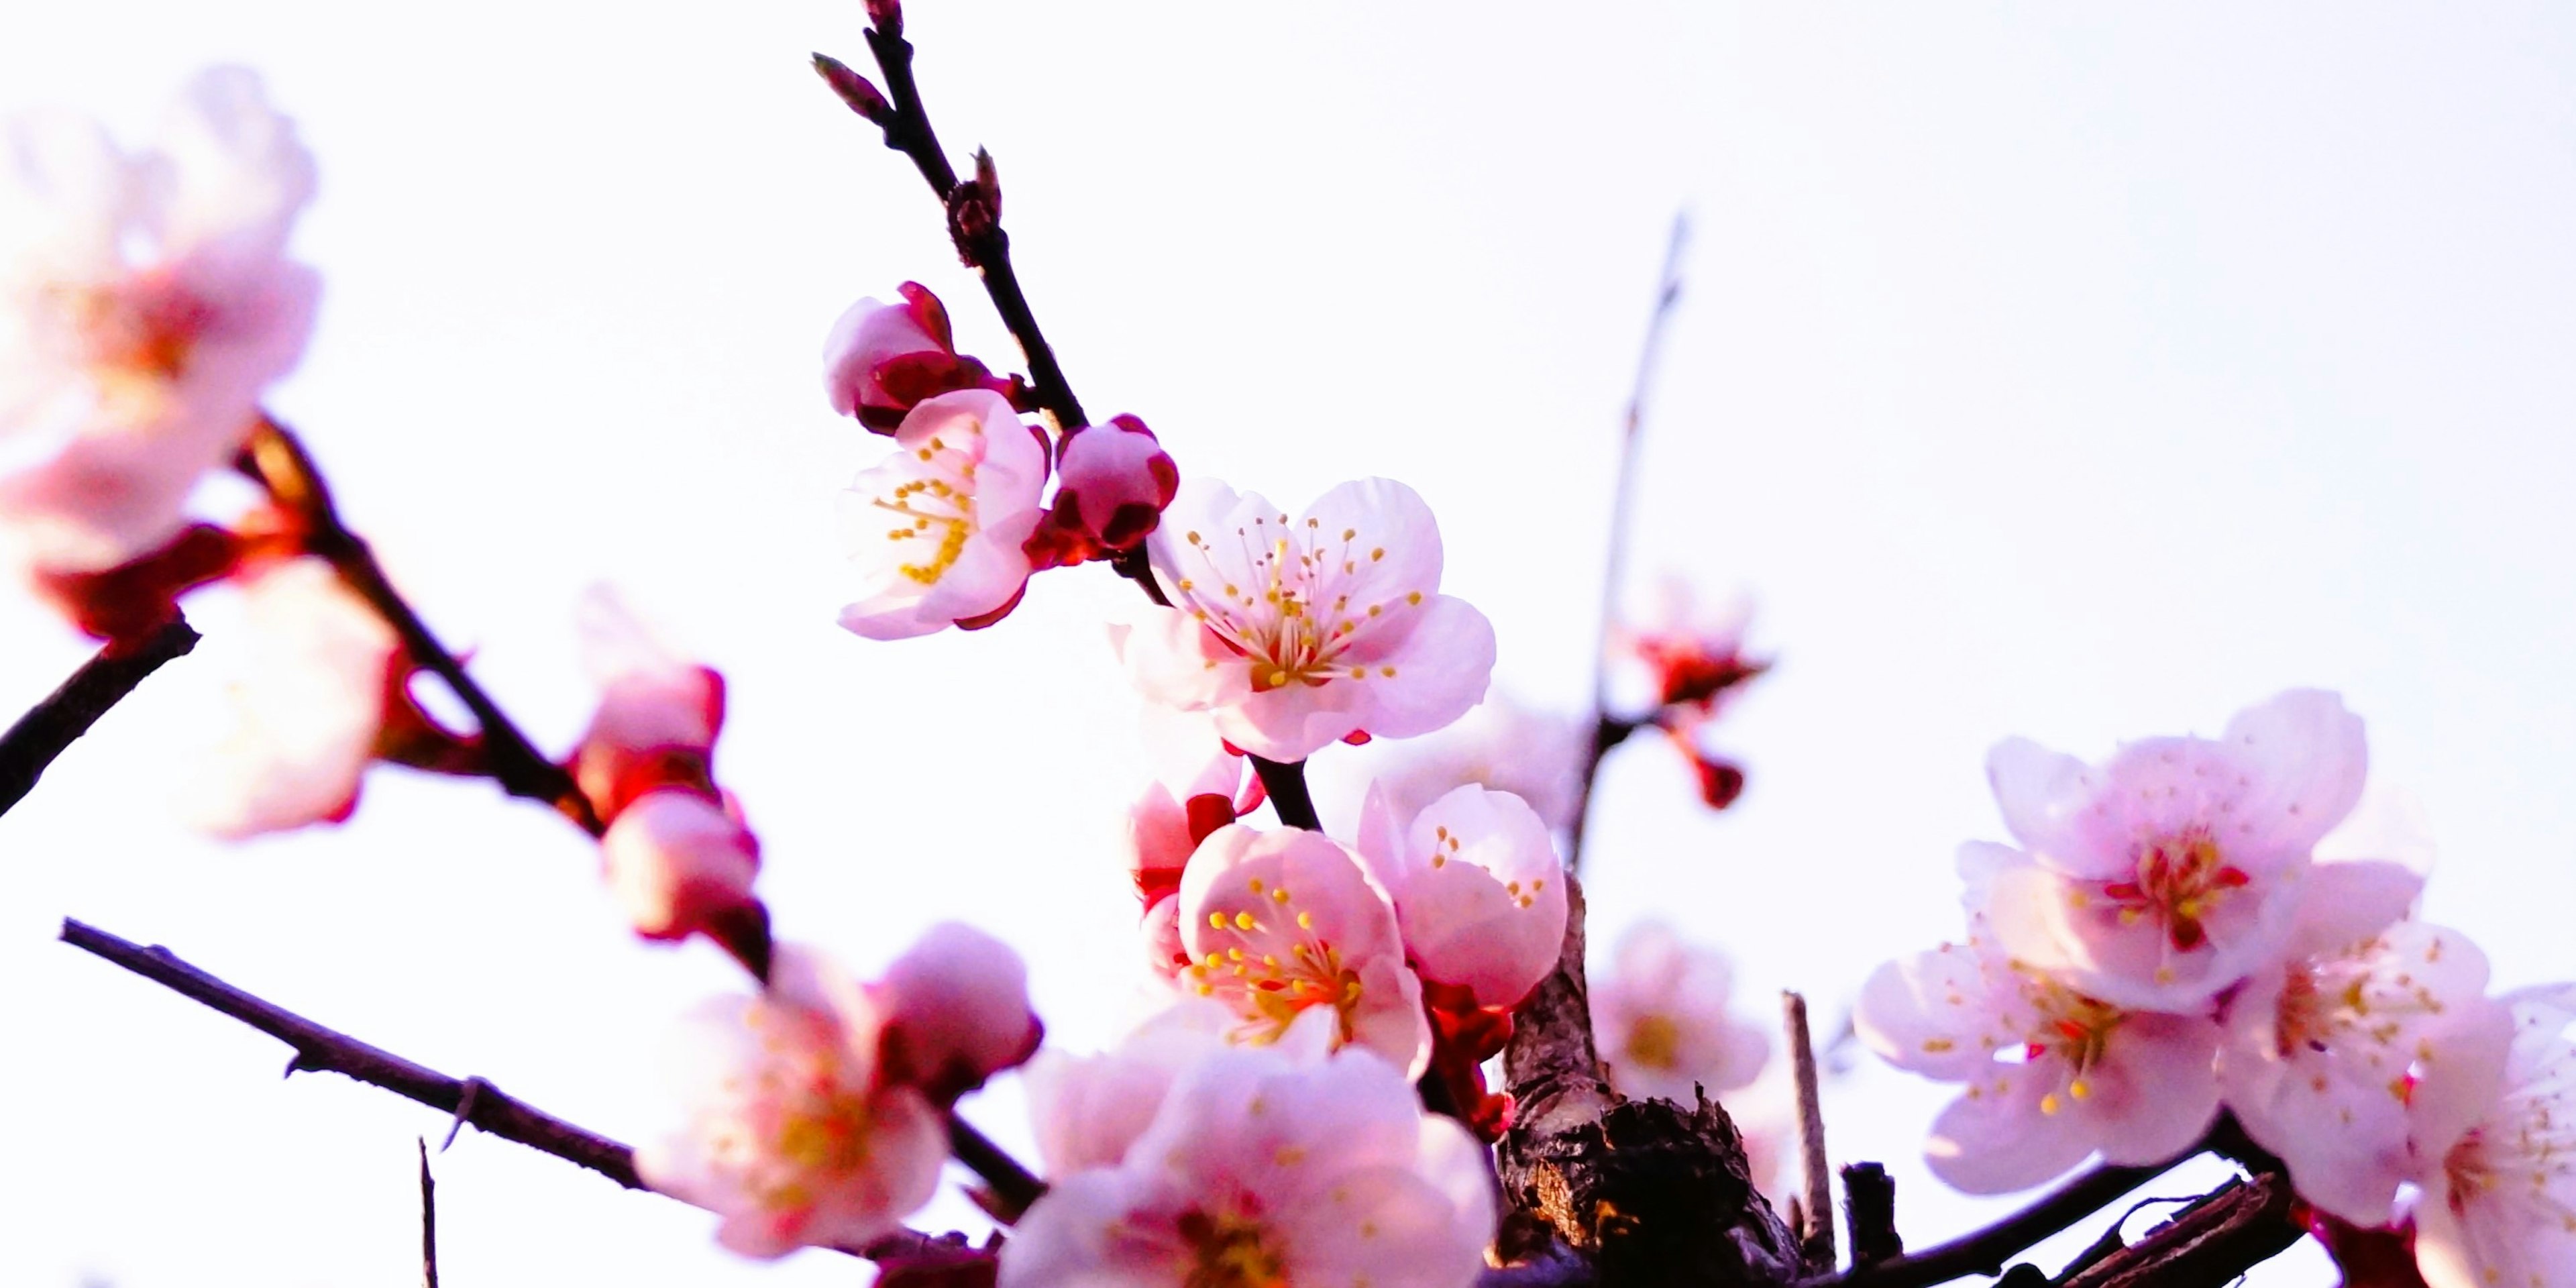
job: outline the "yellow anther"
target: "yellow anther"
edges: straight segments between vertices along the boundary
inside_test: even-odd
[[[1235,928],[1240,931],[1249,931],[1255,929],[1258,923],[1250,912],[1238,912],[1233,919]]]

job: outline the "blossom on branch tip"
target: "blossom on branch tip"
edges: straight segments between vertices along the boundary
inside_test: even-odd
[[[1563,944],[1568,908],[1565,877],[1546,823],[1517,796],[1470,785],[1455,789],[1423,809],[1400,831],[1387,798],[1373,791],[1364,807],[1359,850],[1394,903],[1407,955],[1422,978],[1465,989],[1478,1007],[1508,1010],[1525,998],[1555,967]]]
[[[1419,981],[1407,964],[1395,913],[1349,849],[1315,832],[1295,828],[1266,832],[1235,824],[1213,833],[1191,858],[1179,889],[1180,932],[1191,963],[1178,976],[1185,989],[1223,1004],[1237,1017],[1229,1037],[1252,1046],[1278,1042],[1302,1021],[1325,1026],[1335,1048],[1352,1044],[1372,1050],[1418,1077],[1428,1060],[1430,1038]]]
[[[1770,1056],[1768,1029],[1734,1017],[1728,1008],[1733,973],[1725,954],[1691,945],[1662,923],[1646,922],[1631,928],[1618,942],[1609,971],[1595,974],[1589,994],[1598,1047],[1614,1088],[1630,1098],[1659,1098],[1685,1105],[1695,1104],[1695,1086],[1714,1095],[1753,1084]]]
[[[918,1088],[882,1078],[877,1059],[885,1013],[863,988],[807,949],[780,946],[766,991],[756,996],[723,998],[701,1009],[673,1053],[679,1058],[685,1119],[676,1131],[635,1151],[636,1171],[655,1190],[720,1214],[719,1242],[744,1255],[773,1258],[806,1245],[857,1245],[897,1229],[902,1218],[931,1199],[948,1147],[943,1116]]]
[[[183,791],[182,811],[196,827],[227,840],[344,819],[355,809],[364,771],[376,755],[391,690],[401,680],[399,640],[372,608],[345,587],[328,564],[310,557],[264,565],[240,577],[249,648],[240,671],[228,685],[234,725]]]
[[[891,305],[863,297],[838,317],[825,343],[825,390],[835,412],[856,417],[871,430],[889,434],[920,403],[942,394],[969,389],[1003,390],[1009,386],[994,380],[981,362],[955,353],[949,319],[941,300],[920,284],[906,281],[898,288],[903,302]]]
[[[1003,398],[986,390],[969,390],[930,397],[903,418],[891,457],[861,474],[840,500],[844,544],[864,575],[862,597],[842,610],[841,625],[866,638],[888,640],[923,635],[956,625],[970,628],[988,624],[1015,606],[1032,568],[1022,546],[1042,515],[1038,504],[1048,470],[1046,447]]]
[[[2114,1164],[2145,1165],[2164,1161],[2199,1139],[2219,1112],[2219,1089],[2213,1065],[2220,1029],[2206,1017],[2125,1011],[2014,959],[1980,934],[1967,941],[1883,964],[1865,984],[1853,1018],[1859,1037],[1889,1063],[1932,1079],[1963,1084],[1961,1095],[1938,1117],[1926,1156],[1935,1175],[1964,1193],[1993,1194],[2025,1189],[2060,1175],[2096,1151]]]
[[[2447,1079],[2426,1078],[2417,1089],[2421,1117],[2431,1120],[2418,1131],[2420,1197],[2413,1211],[2417,1264],[2429,1288],[2569,1288],[2576,1283],[2576,1049],[2567,1032],[2576,1015],[2576,989],[2560,986],[2505,995],[2515,1029],[2503,1054],[2485,1069],[2454,1068]]]
[[[1339,485],[1294,519],[1257,494],[1239,493],[1214,479],[1186,480],[1147,544],[1157,581],[1173,607],[1146,609],[1112,631],[1130,678],[1148,699],[1184,711],[1207,712],[1228,744],[1272,760],[1294,761],[1347,736],[1412,737],[1449,725],[1486,692],[1495,656],[1494,631],[1481,613],[1461,600],[1437,593],[1443,555],[1436,522],[1418,495],[1401,483],[1375,478]]]
[[[1026,966],[1011,947],[975,928],[954,922],[936,925],[890,967],[874,989],[884,1009],[883,1059],[887,1076],[919,1087],[937,1103],[947,1104],[1000,1071],[1022,1064],[1037,1049],[1043,1031],[1029,1004]]]
[[[1482,1268],[1496,1217],[1484,1152],[1452,1120],[1423,1114],[1407,1076],[1369,1052],[1353,1050],[1322,1058],[1272,1048],[1216,1050],[1170,1077],[1150,1119],[1115,1159],[1104,1159],[1106,1141],[1089,1144],[1083,1166],[1062,1174],[1019,1224],[1001,1253],[1001,1288],[1111,1283],[1146,1288],[1466,1288]],[[1129,1075],[1123,1084],[1096,1077],[1093,1094],[1076,1098],[1032,1091],[1032,1101],[1056,1111],[1108,1099],[1111,1088],[1136,1098],[1118,1107],[1123,1124],[1164,1074],[1142,1059],[1110,1070]],[[1040,1139],[1063,1137],[1041,1120]]]
[[[727,935],[738,918],[763,915],[751,889],[759,866],[759,844],[735,813],[694,791],[668,787],[644,793],[619,809],[601,837],[604,876],[611,891],[637,933],[652,940],[677,941],[697,933]]]
[[[2192,1010],[2276,956],[2290,933],[2315,846],[2356,804],[2367,764],[2362,724],[2330,692],[2290,691],[2235,716],[2220,740],[2168,736],[2124,745],[2100,767],[2016,739],[1997,746],[1988,770],[2006,825],[2021,848],[1981,847],[1976,882],[1995,934],[2009,954],[2109,1002],[2144,1009]]]
[[[194,77],[170,113],[154,150],[127,155],[92,122],[59,115],[32,115],[8,123],[0,163],[0,540],[12,561],[45,573],[96,573],[150,553],[179,533],[189,495],[204,474],[224,464],[250,433],[264,388],[296,365],[309,332],[319,281],[311,271],[282,257],[293,221],[313,193],[313,165],[290,122],[270,108],[257,76],[241,68],[216,68]]]

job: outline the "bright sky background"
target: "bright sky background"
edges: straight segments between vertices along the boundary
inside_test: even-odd
[[[1724,731],[1753,777],[1735,812],[1704,817],[1673,757],[1639,747],[1608,768],[1591,885],[1597,940],[1652,910],[1736,952],[1748,1007],[1794,985],[1835,1013],[1875,962],[1956,933],[1954,846],[2001,832],[1981,776],[1984,748],[2016,732],[2092,756],[2124,737],[2217,729],[2233,710],[2293,684],[2336,687],[2371,724],[2375,779],[2418,800],[2445,849],[2429,910],[2486,946],[2507,984],[2575,974],[2576,554],[2576,10],[2539,4],[2003,5],[919,3],[911,16],[927,97],[950,146],[997,153],[1023,278],[1085,401],[1146,416],[1183,466],[1294,502],[1364,473],[1412,482],[1442,518],[1453,590],[1495,619],[1507,684],[1570,707],[1582,693],[1616,422],[1671,212],[1689,206],[1698,229],[1638,493],[1639,563],[1758,596],[1757,640],[1782,660]],[[838,310],[911,276],[949,299],[971,351],[1010,354],[917,177],[804,70],[809,48],[864,62],[858,2],[608,8],[460,0],[430,7],[146,2],[21,6],[0,25],[0,104],[77,103],[139,130],[189,70],[218,59],[257,65],[320,159],[323,189],[297,240],[328,281],[318,341],[276,398],[436,625],[548,747],[565,746],[587,713],[568,622],[579,589],[612,578],[731,676],[735,706],[720,765],[765,835],[780,928],[873,968],[936,917],[966,917],[1023,947],[1055,1038],[1094,1048],[1129,1014],[1132,904],[1114,868],[1118,813],[1143,771],[1097,619],[1129,592],[1103,572],[1047,575],[1000,629],[887,646],[832,625],[851,580],[832,538],[832,494],[881,449],[823,405],[816,351]],[[65,914],[174,950],[322,1021],[630,1140],[656,1121],[655,1052],[670,1018],[734,979],[712,952],[634,946],[597,889],[588,843],[545,813],[472,786],[378,774],[353,825],[230,850],[187,838],[160,804],[221,672],[225,607],[205,605],[206,648],[144,686],[0,825],[1,1282],[184,1288],[408,1285],[418,1273],[412,1142],[441,1119],[332,1076],[278,1080],[278,1045],[52,941]],[[701,1215],[470,1133],[437,1162],[449,1283],[847,1284],[856,1268],[824,1253],[763,1267],[717,1252]],[[1897,1164],[1906,1231],[1926,1243],[1987,1210],[1941,1195],[1917,1158],[1941,1089],[1872,1069],[1835,1088],[1834,1152]],[[16,598],[0,611],[0,713],[32,703],[85,655],[82,643]],[[968,1109],[1007,1137],[1023,1130],[1007,1091]],[[2313,1262],[2283,1261],[2258,1286],[2318,1282]]]

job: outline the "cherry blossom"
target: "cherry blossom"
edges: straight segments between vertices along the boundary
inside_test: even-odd
[[[2446,1082],[2428,1078],[2417,1090],[2429,1123],[2419,1137],[2423,1193],[2414,1210],[2417,1263],[2429,1288],[2568,1288],[2576,1283],[2576,1048],[2567,1033],[2576,1016],[2576,988],[2560,986],[2506,995],[2515,1028],[2506,1053],[2480,1078],[2475,1070],[2457,1069]]]
[[[1615,1089],[1632,1098],[1660,1098],[1687,1105],[1695,1102],[1695,1086],[1714,1094],[1751,1085],[1770,1057],[1767,1029],[1734,1017],[1728,1008],[1733,972],[1724,954],[1690,945],[1662,923],[1648,922],[1631,927],[1619,940],[1609,971],[1593,975],[1590,997],[1597,1044]]]
[[[1185,480],[1147,546],[1158,582],[1173,607],[1142,612],[1112,631],[1131,678],[1149,699],[1186,711],[1207,711],[1227,743],[1273,760],[1294,761],[1351,734],[1405,738],[1437,730],[1461,716],[1486,690],[1494,659],[1493,630],[1482,614],[1461,600],[1437,594],[1443,554],[1435,520],[1417,494],[1401,483],[1375,478],[1339,485],[1294,519],[1257,494],[1239,492],[1213,479]]]
[[[2219,1027],[2206,1017],[2125,1011],[2006,955],[1991,939],[1980,936],[1880,966],[1864,986],[1854,1017],[1859,1036],[1890,1063],[1938,1081],[1964,1083],[1962,1094],[1936,1120],[1927,1156],[1934,1174],[1957,1189],[1982,1195],[2023,1189],[2057,1176],[2097,1150],[2111,1163],[2141,1165],[2162,1162],[2197,1141],[2218,1114],[2219,1092],[2213,1062],[2219,1043]]]
[[[898,289],[902,302],[889,306],[869,297],[857,301],[835,321],[824,347],[826,394],[838,414],[857,417],[874,429],[892,429],[920,402],[943,393],[993,385],[983,364],[955,353],[948,315],[939,299],[919,283],[905,282]]]
[[[867,991],[809,950],[781,945],[766,993],[718,1000],[699,1011],[676,1050],[687,1119],[678,1131],[636,1150],[636,1170],[650,1187],[720,1214],[719,1242],[744,1255],[775,1258],[804,1245],[856,1245],[889,1232],[932,1196],[947,1150],[942,1116],[920,1089],[881,1078],[877,1055],[885,1014]]]
[[[1456,788],[1421,811],[1401,834],[1384,795],[1373,793],[1365,809],[1360,851],[1395,905],[1405,947],[1417,972],[1425,979],[1466,989],[1477,1006],[1507,1009],[1516,1005],[1555,968],[1563,944],[1568,908],[1565,877],[1546,824],[1519,797],[1470,785]]]
[[[181,795],[181,810],[191,823],[210,834],[231,839],[344,819],[355,809],[364,771],[375,757],[400,648],[393,631],[319,559],[299,558],[251,569],[239,580],[248,645],[227,690],[234,725]]]
[[[1233,1040],[1254,1045],[1277,1042],[1299,1018],[1314,1010],[1331,1016],[1334,1045],[1354,1044],[1371,1049],[1418,1077],[1430,1055],[1419,980],[1407,966],[1395,913],[1349,849],[1317,833],[1296,828],[1266,832],[1235,824],[1213,833],[1190,860],[1179,890],[1182,941],[1191,961],[1179,978],[1187,988],[1225,1004],[1237,1017]]]
[[[1058,456],[1058,489],[1047,519],[1030,542],[1033,559],[1044,566],[1063,566],[1133,548],[1158,526],[1161,512],[1175,497],[1179,481],[1177,469],[1152,432],[1137,417],[1121,415],[1104,424],[1067,430],[1061,441]]]
[[[1048,469],[1046,448],[999,394],[967,389],[927,398],[907,414],[894,436],[896,451],[884,462],[860,474],[841,502],[844,543],[864,575],[862,596],[842,611],[841,625],[866,638],[888,640],[928,634],[948,627],[985,625],[1014,607],[1032,568],[1022,546],[1040,518],[1039,500]]]
[[[646,793],[618,811],[600,840],[607,886],[638,934],[651,940],[676,941],[701,932],[721,932],[727,919],[758,909],[751,890],[759,865],[759,844],[736,816],[695,792],[667,788]]]
[[[1001,1253],[1001,1288],[1064,1284],[1169,1285],[1173,1288],[1324,1288],[1466,1288],[1482,1267],[1496,1217],[1483,1151],[1453,1121],[1423,1115],[1407,1076],[1367,1051],[1352,1049],[1321,1060],[1289,1049],[1213,1051],[1171,1078],[1159,1104],[1114,1164],[1099,1161],[1122,1131],[1090,1136],[1071,1151],[1093,1165],[1057,1175],[1047,1195],[1024,1216]],[[1149,1057],[1095,1073],[1088,1095],[1032,1094],[1055,1118],[1111,1100],[1123,1129],[1161,1072]],[[1064,1149],[1069,1134],[1042,1121],[1039,1135]],[[1101,1095],[1114,1086],[1130,1099]]]
[[[2016,738],[1991,753],[1989,772],[2005,821],[2022,851],[1995,847],[1983,889],[1995,936],[2012,955],[2110,1003],[2149,1009],[2190,1010],[2281,952],[2317,842],[2354,808],[2367,764],[2361,723],[2330,692],[2290,691],[2237,715],[2219,740],[2171,736],[2126,744],[2098,768]]]
[[[1713,713],[1716,706],[1765,669],[1765,664],[1745,656],[1744,637],[1752,612],[1750,601],[1739,596],[1713,603],[1702,602],[1684,579],[1668,577],[1661,581],[1648,609],[1614,631],[1614,644],[1641,669],[1650,697],[1645,706],[1689,706]]]
[[[983,931],[954,922],[936,925],[891,966],[876,988],[886,1019],[884,1042],[887,1074],[925,1089],[943,1103],[982,1085],[991,1075],[1024,1062],[1036,1049],[1043,1033],[1028,1000],[1026,967],[1014,950]]]
[[[1152,1121],[1181,1071],[1229,1046],[1223,1033],[1233,1022],[1232,1012],[1206,998],[1188,997],[1150,1017],[1111,1049],[1087,1056],[1074,1056],[1053,1047],[1039,1052],[1029,1061],[1024,1079],[1039,1157],[1048,1175],[1117,1166]],[[1298,1026],[1279,1049],[1303,1063],[1322,1058],[1332,1043],[1327,1026],[1319,1022]]]
[[[2483,955],[2457,933],[2416,922],[2397,922],[2422,882],[2411,873],[2387,863],[2321,864],[2311,877],[2302,921],[2285,961],[2257,973],[2232,999],[2224,1017],[2227,1039],[2218,1064],[2224,1100],[2252,1140],[2283,1159],[2302,1198],[2346,1221],[2367,1227],[2387,1224],[2398,1189],[2413,1168],[2408,1142],[2416,1124],[2411,1104],[2418,1079],[2439,1064],[2505,1043],[2512,1025],[2503,1008],[2484,999],[2488,969]]]
[[[257,76],[236,67],[203,71],[186,86],[152,150],[126,155],[94,123],[52,113],[21,118],[7,126],[7,166],[0,173],[0,541],[24,565],[48,573],[91,573],[146,555],[179,534],[186,500],[202,475],[226,462],[254,426],[261,391],[296,365],[308,335],[319,282],[310,270],[282,258],[292,224],[314,189],[313,164],[289,121],[270,108]]]
[[[1580,762],[1592,732],[1574,718],[1528,706],[1498,687],[1453,724],[1418,738],[1374,744],[1357,756],[1337,756],[1313,762],[1323,779],[1343,778],[1359,784],[1348,795],[1355,800],[1371,787],[1382,790],[1397,817],[1411,817],[1459,786],[1474,785],[1520,797],[1551,830],[1570,826],[1576,809]]]
[[[640,622],[614,593],[600,587],[585,597],[577,617],[585,666],[602,690],[600,705],[574,754],[572,767],[579,784],[603,818],[614,819],[629,802],[644,793],[677,783],[714,795],[709,763],[725,715],[725,686],[721,674],[683,658]]]

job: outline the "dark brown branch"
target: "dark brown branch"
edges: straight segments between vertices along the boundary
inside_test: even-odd
[[[1675,216],[1654,304],[1628,401],[1619,444],[1596,639],[1592,693],[1593,736],[1578,770],[1578,796],[1565,856],[1568,871],[1579,871],[1595,782],[1604,756],[1638,726],[1610,714],[1607,665],[1610,642],[1624,589],[1632,497],[1645,408],[1664,335],[1682,290],[1681,261],[1687,239],[1687,217]]]
[[[192,650],[201,637],[183,618],[176,615],[140,640],[111,640],[52,692],[21,716],[0,738],[0,813],[5,813],[28,794],[55,759],[158,668]]]
[[[1802,1260],[1810,1272],[1830,1272],[1836,1263],[1830,1167],[1827,1157],[1816,1066],[1805,998],[1796,992],[1783,991],[1784,1033],[1792,1069],[1800,1128],[1799,1142],[1803,1184],[1801,1207],[1803,1228],[1793,1221],[1793,1232],[1798,1235]]]
[[[1854,1267],[1876,1266],[1901,1255],[1904,1247],[1895,1222],[1895,1183],[1883,1166],[1874,1162],[1859,1162],[1841,1169],[1845,1192],[1844,1206]]]
[[[419,1182],[421,1199],[424,1288],[438,1288],[439,1282],[437,1250],[434,1180],[430,1167],[425,1138],[416,1138],[419,1155]]]
[[[998,1205],[992,1214],[1006,1224],[1013,1223],[1047,1191],[1046,1183],[966,1121],[952,1113],[948,1119],[951,1153],[982,1179]]]
[[[2009,1261],[2037,1243],[2081,1221],[2185,1160],[2179,1157],[2166,1164],[2149,1167],[2097,1166],[2005,1219],[1954,1240],[1868,1266],[1857,1266],[1838,1276],[1824,1276],[1805,1280],[1805,1288],[1926,1288],[1971,1275],[1998,1276]]]
[[[2285,1251],[2306,1234],[2294,1217],[2295,1200],[2290,1184],[2280,1174],[2260,1173],[2245,1181],[2233,1181],[2190,1206],[2140,1240],[2057,1280],[2060,1288],[2221,1288],[2235,1282],[2253,1267]]]
[[[1285,826],[1320,831],[1322,826],[1303,772],[1303,762],[1278,762],[1251,755],[1250,761],[1280,822]]]
[[[509,794],[544,802],[596,837],[605,827],[569,772],[537,750],[391,584],[368,544],[341,519],[322,475],[300,441],[280,423],[264,416],[243,452],[243,467],[281,505],[307,525],[306,549],[329,562],[342,580],[394,629],[414,665],[437,676],[473,714],[479,728],[486,770]]]

